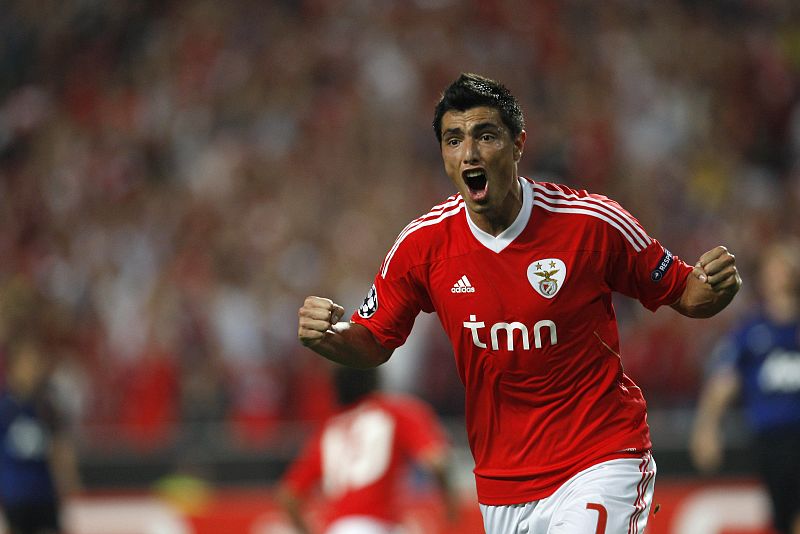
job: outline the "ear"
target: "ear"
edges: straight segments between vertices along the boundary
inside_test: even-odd
[[[526,139],[527,135],[525,130],[522,130],[519,135],[515,138],[514,143],[513,157],[515,162],[518,162],[521,158],[523,152]]]

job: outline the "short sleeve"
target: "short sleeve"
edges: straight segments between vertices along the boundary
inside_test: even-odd
[[[726,335],[718,341],[712,350],[708,363],[707,373],[712,375],[727,372],[736,371],[741,357],[741,351],[734,335]]]
[[[419,268],[415,268],[407,256],[409,247],[401,247],[397,252],[388,272],[383,270],[377,274],[362,304],[352,315],[351,321],[367,327],[382,346],[393,349],[403,344],[410,333],[417,315],[422,311],[429,312],[433,310],[425,285],[419,273]]]
[[[611,254],[607,274],[607,281],[612,290],[638,300],[647,308],[653,311],[663,305],[671,305],[679,299],[686,286],[688,276],[693,268],[654,239],[650,239],[646,246],[638,250],[625,240],[618,239],[615,252]]]

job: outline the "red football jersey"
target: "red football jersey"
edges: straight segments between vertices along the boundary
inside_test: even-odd
[[[327,512],[326,524],[344,516],[363,515],[391,522],[398,522],[397,498],[398,486],[409,463],[428,453],[437,453],[447,445],[446,435],[432,410],[426,404],[409,396],[374,393],[326,421],[316,435],[310,439],[303,451],[287,471],[283,483],[300,494],[307,494],[312,488],[320,486],[325,500]]]
[[[367,327],[382,345],[393,348],[403,344],[419,311],[436,312],[453,346],[457,368],[466,389],[466,427],[473,454],[479,502],[490,505],[516,504],[544,498],[577,472],[601,461],[636,454],[651,447],[645,402],[639,388],[623,373],[615,314],[612,304],[612,291],[636,298],[650,310],[678,301],[692,268],[646,234],[637,220],[615,202],[605,197],[559,185],[522,179],[523,205],[515,222],[496,238],[482,231],[470,220],[460,195],[456,195],[405,227],[390,250],[363,305],[353,315],[351,320]]]

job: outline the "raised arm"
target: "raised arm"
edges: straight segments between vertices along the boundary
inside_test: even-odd
[[[343,307],[326,298],[311,296],[306,298],[304,304],[299,310],[298,337],[302,344],[330,360],[350,367],[363,368],[375,367],[388,360],[393,351],[384,347],[376,341],[371,332],[365,327],[355,323],[340,321],[345,311]]]
[[[718,246],[702,255],[694,267],[688,278],[686,287],[679,300],[672,305],[673,309],[686,316],[696,318],[706,318],[715,315],[729,304],[741,286],[742,281],[735,264],[735,257],[724,246]]]

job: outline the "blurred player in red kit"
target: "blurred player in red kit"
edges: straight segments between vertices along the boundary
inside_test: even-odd
[[[278,498],[295,526],[302,533],[312,533],[309,523],[304,517],[302,505],[312,490],[320,486],[327,511],[325,534],[391,534],[396,532],[401,519],[397,495],[409,467],[414,464],[431,474],[443,496],[449,520],[454,518],[457,505],[448,476],[449,446],[445,433],[431,408],[425,403],[410,396],[378,392],[378,372],[374,369],[361,370],[340,366],[335,373],[335,385],[342,410],[324,423],[286,473],[278,489]]]
[[[463,74],[445,90],[435,109],[433,122],[445,169],[458,193],[409,224],[399,235],[383,261],[364,302],[348,321],[340,321],[345,309],[325,297],[308,297],[299,311],[298,339],[325,358],[356,367],[380,366],[405,340],[419,311],[436,312],[452,344],[460,377],[466,388],[466,426],[475,466],[477,492],[486,531],[491,534],[529,533],[642,533],[646,527],[656,469],[652,456],[645,401],[637,385],[623,373],[612,292],[638,299],[650,311],[666,304],[687,317],[711,317],[728,305],[742,284],[732,254],[722,245],[705,252],[690,266],[647,234],[639,222],[616,202],[604,196],[519,176],[518,167],[526,142],[523,114],[514,96],[499,82],[473,74]]]

